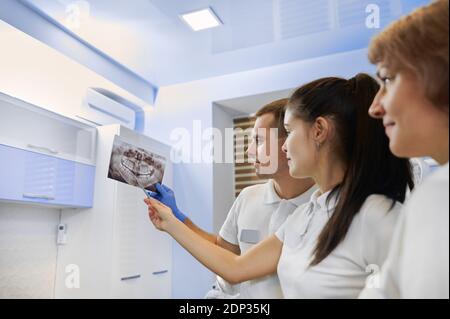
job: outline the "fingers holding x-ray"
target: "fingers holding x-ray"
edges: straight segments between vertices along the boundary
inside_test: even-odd
[[[164,231],[167,224],[172,216],[172,220],[176,220],[173,215],[171,209],[160,202],[152,198],[149,198],[144,200],[148,207],[148,215],[151,221],[155,227],[159,230]]]

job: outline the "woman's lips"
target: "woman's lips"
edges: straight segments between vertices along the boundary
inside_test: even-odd
[[[386,135],[388,135],[389,136],[392,130],[395,125],[395,123],[392,122],[384,124]]]
[[[383,121],[383,125],[386,127],[395,125],[395,122],[394,121],[387,118],[386,117]]]

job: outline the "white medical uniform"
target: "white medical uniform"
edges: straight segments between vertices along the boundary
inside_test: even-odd
[[[309,190],[296,198],[288,200],[281,199],[277,194],[272,180],[264,184],[252,186],[243,190],[236,200],[228,215],[226,220],[219,234],[223,239],[232,244],[239,245],[242,254],[245,254],[248,250],[259,242],[274,234],[291,214],[301,205],[308,202],[316,187],[313,187]],[[240,293],[239,298],[248,299],[279,299],[283,297],[278,278],[275,274],[255,280],[248,281],[240,284],[239,287],[234,286],[232,291],[225,291],[225,293],[232,294],[236,292]],[[222,287],[222,289],[230,289],[230,287],[226,288]]]
[[[356,298],[364,287],[368,275],[380,268],[387,256],[392,236],[401,208],[401,204],[397,203],[392,207],[393,201],[382,195],[373,195],[368,197],[358,213],[354,218],[344,240],[321,262],[317,265],[309,267],[320,234],[334,212],[336,205],[336,199],[331,199],[327,206],[327,199],[329,192],[321,195],[319,190],[312,195],[310,202],[296,210],[275,235],[284,243],[278,266],[278,275],[285,298],[311,299],[332,298]]]
[[[366,287],[359,298],[404,298],[408,299],[417,298],[449,298],[449,165],[447,164],[426,178],[422,185],[415,190],[405,206],[402,216],[396,231],[392,247],[388,258],[383,266],[379,277],[380,287]]]

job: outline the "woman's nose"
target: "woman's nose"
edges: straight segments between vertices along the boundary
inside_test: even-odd
[[[380,91],[375,98],[370,108],[369,107],[369,112],[368,112],[370,116],[376,119],[382,119],[385,114],[385,110],[381,102],[381,91]]]
[[[286,142],[287,141],[285,141],[282,146],[282,151],[285,153],[287,153]]]

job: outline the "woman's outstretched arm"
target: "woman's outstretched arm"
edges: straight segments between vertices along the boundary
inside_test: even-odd
[[[149,217],[156,228],[169,234],[194,257],[206,267],[230,283],[234,284],[262,277],[276,272],[278,263],[282,249],[282,242],[274,235],[256,245],[245,254],[239,256],[212,243],[206,240],[191,230],[174,216],[170,208],[166,206],[154,199],[145,199],[148,209]]]

